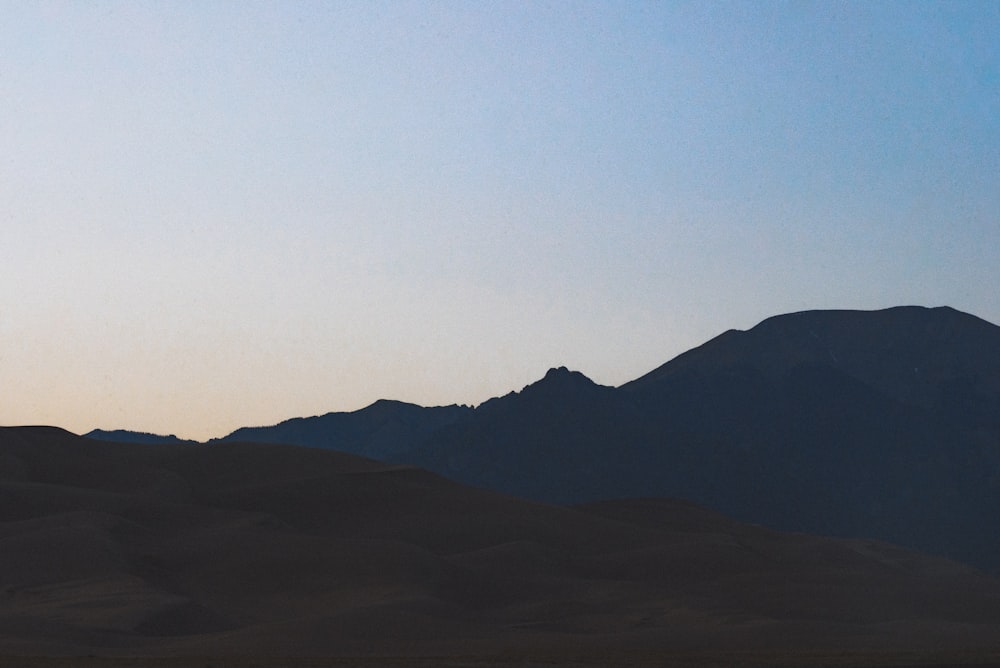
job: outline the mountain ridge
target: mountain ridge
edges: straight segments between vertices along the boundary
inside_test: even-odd
[[[307,434],[260,427],[253,439],[328,447],[425,468],[459,481],[541,501],[570,504],[633,496],[668,496],[688,499],[743,520],[785,529],[832,535],[876,538],[967,561],[995,573],[1000,570],[1000,327],[949,307],[902,306],[872,311],[846,310],[806,311],[769,317],[747,331],[728,330],[620,387],[600,386],[579,372],[556,366],[534,383],[476,406],[424,408],[390,402],[349,414],[328,414],[325,420],[343,422],[334,433],[317,418],[291,420]]]
[[[391,458],[415,446],[429,433],[460,420],[473,409],[459,405],[423,407],[411,403],[382,399],[356,411],[345,413],[332,412],[312,418],[293,418],[270,427],[242,428],[208,443],[239,441],[264,442],[279,442],[341,450],[376,459]]]
[[[931,401],[926,388],[920,396],[907,396],[895,386],[915,380],[906,372],[914,368],[916,374],[949,372],[953,375],[973,373],[986,363],[993,377],[1000,377],[1000,361],[982,352],[981,347],[996,348],[997,326],[977,317],[946,306],[930,308],[915,306],[901,306],[875,311],[845,310],[805,311],[768,317],[750,330],[729,330],[705,343],[676,357],[650,372],[620,387],[635,389],[654,382],[669,373],[690,365],[695,361],[705,363],[706,351],[710,351],[716,364],[726,362],[736,356],[750,358],[758,367],[786,371],[796,363],[826,361],[884,390],[895,391],[901,398],[926,404]],[[877,359],[873,352],[889,358],[907,352],[907,359],[896,359],[899,368],[891,370],[892,379],[878,382],[875,371],[887,371],[871,366]],[[966,340],[973,341],[979,350],[962,347],[950,351],[950,360],[936,352],[946,346],[959,326]],[[906,349],[906,339],[912,340],[917,333],[926,344],[919,350]],[[881,350],[870,350],[877,337]],[[921,368],[928,357],[931,368]],[[784,344],[779,347],[772,344],[777,338]],[[859,341],[869,345],[860,347],[852,344]],[[990,389],[1000,391],[1000,383]]]

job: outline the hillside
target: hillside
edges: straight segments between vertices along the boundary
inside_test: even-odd
[[[83,439],[53,428],[0,428],[0,654],[131,655],[440,655],[577,657],[577,666],[609,656],[643,656],[657,664],[686,653],[740,651],[750,666],[779,650],[785,657],[818,651],[833,657],[903,652],[988,657],[1000,650],[1000,583],[966,567],[875,542],[785,534],[741,523],[684,502],[651,499],[601,503],[573,508],[555,507],[465,487],[426,472],[317,449],[245,443],[206,446],[119,444]]]
[[[440,429],[464,420],[472,413],[472,409],[464,406],[424,407],[398,401],[380,400],[358,411],[329,413],[325,415],[307,418],[294,418],[269,427],[248,427],[239,429],[217,441],[230,441],[284,443],[332,449],[378,459],[390,459],[419,445],[431,434]]]
[[[772,317],[747,331],[730,330],[620,388],[599,386],[579,373],[559,367],[524,389],[471,408],[456,406],[428,408],[384,400],[359,411],[290,420],[275,426],[240,430],[223,439],[281,442],[334,449],[429,469],[461,482],[545,502],[569,504],[639,496],[686,498],[737,518],[785,530],[886,540],[1000,572],[1000,327],[954,309],[909,306],[875,311],[809,311]]]
[[[806,312],[770,318],[747,332],[730,331],[618,389],[597,387],[581,376],[554,370],[536,384],[481,407],[469,422],[444,429],[402,459],[462,481],[550,502],[571,503],[639,495],[684,497],[744,520],[784,529],[834,535],[877,538],[957,558],[1000,573],[1000,327],[948,308],[902,307],[873,312],[847,311]]]

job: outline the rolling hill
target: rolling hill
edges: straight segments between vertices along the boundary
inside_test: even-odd
[[[528,656],[580,666],[634,657],[633,665],[665,665],[669,659],[739,651],[746,666],[819,653],[831,662],[877,659],[901,651],[936,657],[988,657],[1000,652],[1000,582],[956,562],[928,557],[875,541],[829,539],[750,526],[685,502],[662,499],[607,501],[570,508],[547,505],[461,485],[424,471],[320,449],[252,443],[201,445],[111,443],[81,438],[54,428],[1,428],[0,441],[0,655],[245,656],[415,656],[498,657],[490,665],[528,665]]]

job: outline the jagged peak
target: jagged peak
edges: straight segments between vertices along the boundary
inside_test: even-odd
[[[559,383],[580,383],[588,385],[597,385],[589,377],[578,371],[568,369],[566,366],[552,367],[546,372],[545,377],[533,384],[558,382]]]
[[[564,366],[550,368],[543,378],[525,387],[519,394],[526,395],[555,392],[559,393],[587,391],[603,388],[581,372],[568,369]]]

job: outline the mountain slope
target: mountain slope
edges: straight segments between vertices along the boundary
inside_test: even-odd
[[[731,330],[622,387],[632,391],[652,390],[672,377],[687,372],[709,373],[748,367],[774,378],[789,374],[794,368],[823,366],[836,369],[898,402],[930,408],[957,403],[951,395],[964,388],[963,400],[973,396],[984,402],[982,414],[1000,420],[994,408],[1000,408],[1000,327],[948,307],[928,308],[910,306],[874,311],[810,311],[771,317],[747,332]]]
[[[126,430],[108,430],[95,429],[83,435],[86,438],[111,442],[132,443],[157,444],[193,444],[196,442],[181,439],[174,435],[164,435]]]
[[[948,308],[901,307],[873,312],[847,311],[808,312],[770,318],[748,332],[728,332],[622,387],[583,394],[546,378],[520,392],[487,403],[465,424],[439,431],[421,447],[398,458],[460,480],[542,500],[566,503],[639,495],[684,497],[742,519],[781,528],[836,535],[874,537],[956,557],[1000,573],[1000,327]]]
[[[472,409],[458,406],[426,408],[395,402],[379,402],[359,411],[292,420],[273,427],[239,430],[225,439],[282,442],[335,449],[422,467],[462,482],[546,502],[575,503],[638,496],[669,496],[689,499],[743,520],[780,528],[832,535],[877,538],[952,557],[1000,574],[1000,327],[954,309],[907,306],[875,311],[808,311],[769,318],[747,332],[730,330],[618,389],[596,385],[580,373],[555,368],[538,382]]]
[[[636,652],[662,660],[684,651],[744,651],[748,666],[780,652],[906,651],[987,655],[1000,651],[994,628],[1000,623],[1000,583],[963,566],[877,543],[785,534],[743,524],[686,503],[655,499],[600,503],[578,508],[548,506],[462,486],[429,473],[323,450],[249,443],[196,446],[105,443],[46,428],[0,428],[0,654],[243,655],[473,654],[485,656],[577,656],[575,666]]]
[[[641,417],[613,388],[597,385],[580,373],[559,368],[550,370],[542,380],[515,393],[491,400],[478,407],[470,419],[438,431],[419,448],[399,455],[397,460],[429,467],[441,474],[471,484],[544,501],[569,502],[607,498],[616,481],[621,481],[620,496],[643,496],[647,490],[637,484],[633,472],[635,458],[623,456],[621,432],[641,425]],[[560,451],[560,456],[553,458],[554,447],[571,442],[572,450]]]
[[[217,441],[231,441],[284,443],[333,449],[378,459],[388,459],[417,446],[436,430],[465,420],[473,410],[463,406],[423,407],[398,401],[380,400],[363,409],[352,412],[337,412],[315,417],[291,419],[270,427],[241,428]]]

